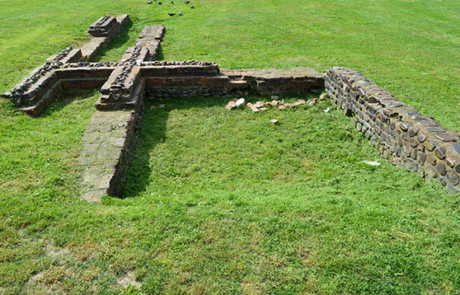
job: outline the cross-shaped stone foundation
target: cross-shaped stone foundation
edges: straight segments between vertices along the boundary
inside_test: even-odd
[[[82,197],[89,201],[100,201],[104,195],[119,195],[126,180],[126,171],[129,166],[136,139],[136,131],[140,129],[144,106],[143,101],[144,96],[164,98],[195,97],[199,96],[216,97],[235,97],[251,90],[261,95],[290,94],[300,94],[315,90],[321,90],[324,85],[323,75],[313,69],[271,70],[221,70],[216,63],[189,61],[175,62],[155,61],[161,41],[166,30],[162,25],[146,26],[140,35],[135,46],[128,49],[119,62],[98,63],[90,62],[96,52],[108,44],[120,31],[129,20],[127,15],[117,17],[107,16],[101,18],[90,26],[89,33],[94,37],[80,49],[67,48],[58,55],[50,57],[45,64],[36,69],[26,78],[3,96],[15,103],[19,109],[32,116],[39,116],[65,89],[92,89],[101,87],[101,95],[95,105],[96,111],[82,138],[85,144],[79,163],[84,167]]]

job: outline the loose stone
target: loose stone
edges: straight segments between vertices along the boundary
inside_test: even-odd
[[[257,101],[256,104],[253,105],[257,108],[259,108],[264,107],[264,103],[260,101]]]
[[[251,103],[247,103],[247,106],[251,109],[253,113],[258,113],[259,111],[259,110],[256,106]]]
[[[300,99],[292,105],[297,106],[298,106],[306,104],[306,101],[304,100],[300,100]]]
[[[232,110],[236,108],[237,107],[235,102],[233,101],[229,101],[225,107],[227,110]]]
[[[244,107],[246,103],[244,98],[242,98],[238,99],[235,103],[236,107],[239,108],[244,108]]]

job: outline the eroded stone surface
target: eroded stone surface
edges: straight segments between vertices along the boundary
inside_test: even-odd
[[[83,166],[82,178],[83,182],[82,197],[88,201],[100,201],[103,196],[110,195],[119,195],[122,187],[126,179],[126,171],[130,163],[131,153],[135,146],[135,136],[136,125],[140,124],[140,117],[134,110],[128,111],[112,111],[108,112],[98,111],[95,112],[90,123],[86,128],[84,138],[83,136],[84,148],[78,163]]]

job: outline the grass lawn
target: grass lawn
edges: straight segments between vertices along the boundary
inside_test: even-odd
[[[98,91],[86,91],[76,94],[66,94],[36,119],[17,113],[9,101],[0,100],[0,294],[357,294],[456,294],[460,292],[460,203],[457,196],[448,195],[438,183],[428,185],[416,174],[396,168],[380,160],[377,149],[354,129],[351,118],[343,117],[329,102],[282,112],[275,110],[253,115],[249,110],[228,111],[223,108],[227,99],[149,100],[123,199],[106,197],[101,204],[90,204],[79,199],[80,173],[78,157],[82,147],[81,136],[93,113]],[[111,46],[97,57],[100,61],[118,61],[128,46],[133,46],[144,25],[163,24],[167,29],[160,58],[166,60],[198,60],[215,61],[223,68],[274,68],[313,67],[322,71],[336,65],[355,68],[425,115],[432,115],[444,126],[459,132],[458,120],[460,85],[460,8],[455,0],[293,1],[191,0],[196,8],[192,10],[182,2],[146,5],[146,1],[101,1],[0,0],[0,93],[9,90],[34,68],[69,45],[77,48],[89,39],[87,27],[104,14],[129,14],[133,20]],[[379,161],[382,165],[374,167],[363,164],[364,160]],[[167,12],[184,12],[184,17],[168,17]],[[249,97],[251,101],[270,99],[266,97]],[[280,121],[279,126],[269,123],[274,117]],[[164,103],[166,108],[149,108]]]

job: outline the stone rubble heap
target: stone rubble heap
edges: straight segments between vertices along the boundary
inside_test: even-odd
[[[347,115],[355,115],[354,123],[358,131],[362,132],[378,148],[383,157],[396,166],[409,169],[424,177],[428,183],[437,179],[450,193],[458,193],[460,189],[460,134],[450,131],[443,127],[431,116],[424,116],[415,109],[399,101],[389,92],[380,87],[359,72],[352,69],[335,67],[325,73],[325,87],[332,101]]]
[[[226,109],[231,110],[238,108],[243,109],[246,103],[244,98],[240,98],[240,99],[235,98],[230,101],[229,101],[225,107]]]
[[[312,106],[316,104],[318,100],[317,98],[310,100],[306,101],[302,99],[298,99],[295,103],[285,103],[284,100],[280,101],[278,96],[271,96],[272,102],[264,102],[258,101],[254,104],[248,102],[246,105],[255,113],[262,111],[267,111],[273,107],[278,107],[279,111],[285,110],[288,108],[295,108],[299,106],[307,104],[307,105]],[[225,107],[226,109],[231,110],[238,108],[244,108],[245,102],[244,98],[238,99],[234,98],[228,102]]]

